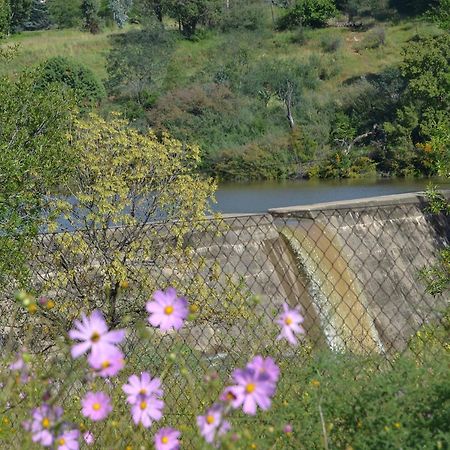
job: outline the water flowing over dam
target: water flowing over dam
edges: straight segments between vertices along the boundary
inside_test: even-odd
[[[226,217],[227,229],[222,236],[193,237],[194,248],[207,259],[218,259],[227,273],[237,273],[242,276],[250,290],[262,298],[262,303],[281,304],[286,301],[292,306],[300,305],[305,317],[306,334],[317,345],[326,345],[337,351],[392,354],[405,348],[409,339],[423,324],[435,320],[448,305],[448,299],[443,295],[434,297],[426,293],[418,271],[437,260],[439,251],[450,242],[450,225],[448,216],[434,216],[427,211],[425,197],[420,194],[401,194],[358,200],[269,210],[269,214]]]

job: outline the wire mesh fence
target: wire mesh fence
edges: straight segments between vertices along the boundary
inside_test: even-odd
[[[195,431],[195,417],[217,398],[235,367],[243,367],[253,355],[273,356],[282,369],[281,387],[275,403],[280,405],[301,389],[295,373],[312,352],[325,350],[358,358],[380,369],[404,352],[421,352],[419,336],[424,327],[438,327],[448,316],[448,295],[428,295],[419,271],[436,263],[439,253],[450,241],[449,217],[427,213],[426,205],[414,202],[402,204],[369,205],[337,208],[276,210],[263,214],[211,218],[188,225],[172,222],[151,223],[138,226],[41,235],[34,247],[30,265],[32,290],[55,301],[51,309],[41,308],[46,321],[36,322],[34,346],[44,359],[51,358],[54,343],[81,312],[101,308],[111,327],[126,327],[129,334],[124,348],[127,364],[120,380],[96,380],[97,388],[113,389],[130,374],[145,370],[162,377],[166,407],[163,422],[183,430],[186,449]],[[156,290],[172,286],[189,300],[190,319],[179,333],[163,332],[146,325],[145,304]],[[285,303],[302,310],[305,332],[298,346],[294,347],[278,340],[279,326],[275,320]],[[65,390],[63,405],[83,396],[88,384],[76,380]],[[109,433],[117,433],[117,448],[125,448],[137,438],[132,429],[118,431],[105,424]],[[435,345],[449,349],[448,336],[436,333]],[[128,414],[126,405],[118,399],[118,414]],[[270,414],[280,414],[276,407],[262,419],[270,422]],[[255,420],[242,415],[239,421]]]

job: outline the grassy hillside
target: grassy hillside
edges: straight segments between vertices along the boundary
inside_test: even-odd
[[[1,64],[0,75],[12,76],[17,72],[54,56],[70,57],[91,69],[107,86],[109,97],[98,106],[103,115],[118,109],[139,128],[152,128],[157,132],[166,131],[186,142],[200,145],[203,152],[203,170],[223,179],[268,179],[304,176],[344,177],[361,176],[378,172],[406,175],[414,173],[417,165],[414,161],[415,144],[410,140],[398,163],[389,163],[398,156],[391,154],[397,144],[393,141],[389,150],[382,135],[375,136],[377,144],[373,145],[367,140],[359,143],[349,155],[341,150],[355,137],[387,122],[394,122],[406,89],[405,81],[397,69],[404,56],[404,49],[420,38],[442,34],[436,26],[421,19],[412,19],[380,22],[372,19],[360,30],[335,26],[315,29],[275,30],[268,15],[255,29],[238,28],[227,31],[217,29],[201,29],[193,39],[187,40],[180,36],[174,23],[167,21],[165,31],[142,31],[138,26],[130,26],[122,30],[106,29],[95,35],[75,29],[24,32],[7,39],[2,45],[20,44],[17,57]],[[295,85],[292,109],[295,126],[292,130],[286,117],[286,105],[279,90],[292,81]],[[432,160],[420,164],[439,166]],[[420,142],[427,142],[430,138],[422,137]],[[424,169],[430,173],[438,169]]]
[[[289,31],[272,33],[265,35],[258,35],[259,40],[255,57],[267,55],[283,57],[289,59],[301,59],[316,53],[323,53],[320,42],[328,36],[339,37],[344,41],[339,53],[339,63],[342,69],[338,76],[326,84],[328,89],[337,89],[345,79],[369,73],[376,73],[388,66],[399,62],[401,58],[401,49],[415,34],[430,35],[437,33],[436,27],[421,21],[405,21],[397,24],[384,24],[386,35],[386,45],[377,49],[358,51],[354,50],[370,31],[353,31],[346,28],[327,28],[306,31],[307,41],[303,46],[294,42],[296,31]],[[115,29],[104,29],[100,34],[92,34],[76,29],[50,30],[27,32],[15,35],[4,41],[1,45],[19,44],[19,53],[13,61],[3,62],[0,68],[0,75],[9,75],[43,61],[52,56],[68,56],[91,68],[101,79],[106,78],[106,56],[110,46],[108,36],[128,31],[131,27],[121,30]],[[179,86],[186,80],[193,77],[203,68],[211,56],[230,40],[230,35],[210,33],[198,41],[183,40],[179,41],[171,63],[172,70],[170,82]]]
[[[17,56],[13,61],[7,62],[3,62],[0,66],[0,75],[9,75],[41,62],[50,57],[57,56],[65,56],[70,57],[91,68],[96,74],[102,78],[106,77],[105,57],[109,47],[108,35],[119,32],[116,30],[105,30],[101,33],[95,35],[81,31],[77,29],[70,29],[56,30],[50,30],[26,32],[14,35],[6,41],[3,45],[19,44],[19,50]]]

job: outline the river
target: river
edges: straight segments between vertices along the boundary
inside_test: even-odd
[[[304,180],[280,182],[232,183],[220,185],[216,195],[217,203],[213,206],[213,210],[225,213],[252,213],[265,212],[268,208],[282,207],[361,198],[411,192],[422,191],[431,183],[437,185],[442,189],[450,189],[450,179],[359,179],[337,180]]]

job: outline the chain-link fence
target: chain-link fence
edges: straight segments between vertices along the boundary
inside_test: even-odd
[[[31,266],[33,290],[55,300],[54,308],[45,311],[47,322],[56,326],[41,325],[35,348],[48,350],[56,334],[68,329],[79,312],[101,307],[112,327],[128,327],[129,333],[126,346],[127,374],[147,370],[154,375],[162,375],[165,392],[166,412],[164,421],[185,431],[185,443],[195,427],[195,416],[216,398],[234,367],[243,367],[254,354],[270,355],[280,364],[283,374],[280,395],[284,397],[298,389],[294,372],[313,351],[326,349],[359,357],[379,366],[400,354],[417,350],[417,334],[425,326],[438,326],[448,312],[448,297],[445,293],[431,296],[420,276],[421,270],[436,263],[439,253],[450,241],[449,217],[428,213],[426,205],[415,200],[351,206],[274,210],[269,214],[244,215],[206,219],[194,224],[161,223],[135,227],[41,235],[35,247]],[[156,289],[164,289],[172,285],[189,300],[191,319],[179,333],[162,333],[145,325],[145,303]],[[276,340],[280,327],[274,322],[284,303],[300,307],[304,318],[305,334],[296,348]],[[63,398],[81,397],[86,389],[82,383],[74,381]],[[124,448],[133,438],[132,430],[117,436],[117,448]],[[440,336],[438,345],[449,348],[448,338]],[[171,370],[161,371],[168,363]]]

